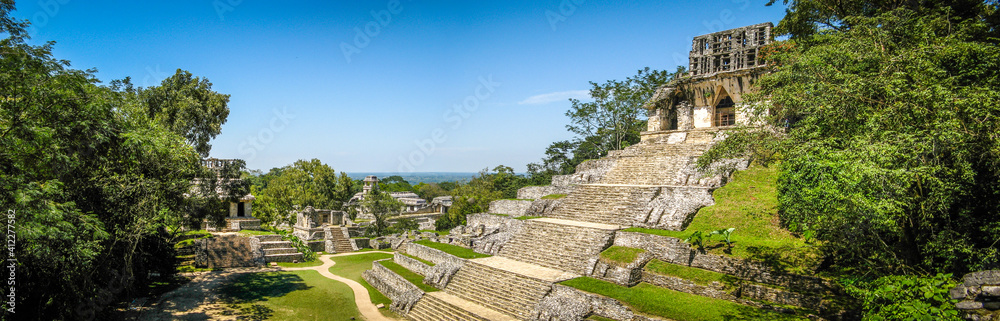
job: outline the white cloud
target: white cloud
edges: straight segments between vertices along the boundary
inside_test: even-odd
[[[529,97],[517,103],[521,105],[538,104],[544,104],[559,101],[565,101],[571,98],[580,99],[585,99],[589,98],[589,90],[573,90],[571,91],[565,91],[542,94]]]

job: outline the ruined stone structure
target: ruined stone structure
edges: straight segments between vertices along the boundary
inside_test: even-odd
[[[772,23],[764,23],[695,37],[692,43],[688,76],[657,89],[649,106],[648,131],[641,134],[643,140],[665,136],[675,131],[729,126],[748,123],[750,117],[743,110],[743,94],[751,90],[756,79],[766,72],[760,54],[760,49],[772,41]]]
[[[401,214],[443,213],[438,210],[442,210],[446,211],[447,207],[450,207],[451,201],[450,196],[447,200],[447,206],[444,206],[444,200],[436,205],[428,202],[412,192],[391,192],[390,195],[395,199],[403,204],[401,210]],[[347,203],[348,206],[356,206],[359,210],[358,218],[363,219],[375,219],[369,214],[364,212],[359,203],[367,194],[373,190],[378,190],[378,178],[372,174],[364,178],[364,184],[362,192],[356,193]]]
[[[226,226],[221,228],[205,223],[204,229],[212,231],[216,230],[231,231],[237,231],[246,229],[251,230],[260,230],[260,220],[253,216],[252,208],[252,204],[255,198],[252,194],[246,194],[239,199],[238,202],[230,202],[229,210],[229,214],[226,220]],[[225,167],[236,161],[236,159],[225,159],[209,158],[201,161],[202,165],[213,171],[217,174]],[[223,197],[221,187],[215,190],[221,199]],[[196,185],[200,184],[200,179],[195,179],[194,184]]]
[[[400,284],[398,275],[378,266],[364,274],[366,280],[393,300],[392,309],[412,320],[581,320],[593,315],[616,320],[660,320],[634,312],[619,301],[557,284],[572,277],[589,276],[631,287],[640,282],[670,289],[734,302],[758,308],[768,308],[760,300],[824,311],[829,308],[824,296],[836,290],[830,282],[814,277],[784,274],[758,262],[698,252],[677,238],[621,230],[630,226],[682,231],[700,208],[714,204],[712,191],[726,184],[732,170],[746,168],[745,160],[725,160],[711,166],[716,171],[702,172],[696,168],[697,159],[714,144],[724,139],[726,128],[747,120],[737,111],[755,78],[765,72],[759,60],[759,48],[771,41],[769,22],[694,38],[691,56],[691,75],[660,88],[649,104],[650,124],[640,143],[578,166],[575,174],[553,177],[551,186],[526,187],[518,191],[518,200],[502,200],[490,204],[490,212],[467,216],[468,225],[454,228],[451,235],[436,238],[454,244],[469,243],[466,247],[493,257],[464,259],[401,239],[391,247],[434,264],[430,264],[397,254],[393,261],[425,276],[424,282],[444,291],[427,293],[418,292],[409,284]],[[705,286],[687,280],[646,272],[644,267],[651,259],[726,274],[741,281],[735,290],[714,284]],[[613,262],[602,259],[600,253],[614,245],[644,250],[632,263]]]
[[[294,235],[310,246],[312,251],[323,251],[329,253],[342,253],[355,251],[359,249],[351,240],[347,227],[350,221],[345,212],[325,209],[314,209],[311,205],[301,210],[296,209],[291,212],[296,216],[296,221],[292,229]]]
[[[960,300],[957,304],[957,308],[963,312],[962,317],[968,320],[979,321],[995,321],[1000,320],[1000,270],[989,270],[966,274],[963,278],[963,283],[958,285],[950,291],[951,299]]]

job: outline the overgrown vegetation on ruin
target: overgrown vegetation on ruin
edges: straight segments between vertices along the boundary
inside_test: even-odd
[[[937,272],[958,275],[972,271],[1000,268],[1000,221],[995,220],[1000,211],[1000,136],[995,135],[1000,125],[1000,46],[1000,3],[994,1],[840,2],[836,5],[824,0],[785,1],[790,10],[775,30],[792,38],[773,44],[766,58],[774,71],[760,79],[748,111],[762,127],[744,127],[705,154],[699,164],[706,165],[718,158],[745,157],[778,166],[778,206],[780,223],[794,232],[813,236],[829,263],[826,270],[840,275],[852,294],[862,302],[875,302],[881,286],[909,289],[917,284],[934,284],[944,290],[948,282],[929,282]],[[957,316],[939,308],[932,291],[896,297],[914,309],[895,309],[877,304],[863,306],[867,317],[953,319]]]
[[[422,240],[414,242],[414,243],[422,245],[442,251],[456,256],[460,258],[469,259],[481,258],[486,257],[490,257],[490,255],[480,253],[476,252],[471,249],[449,244],[435,242],[428,240]]]
[[[685,239],[690,237],[694,232],[702,232],[704,240],[702,249],[710,253],[726,255],[757,260],[772,264],[776,268],[790,272],[811,274],[816,271],[823,258],[814,241],[804,235],[796,235],[781,226],[779,219],[777,195],[777,167],[752,166],[748,170],[736,172],[728,184],[712,192],[716,204],[699,210],[690,224],[683,231],[676,231],[641,228],[629,228],[624,231],[639,232]],[[724,228],[737,228],[731,236],[732,247],[727,246],[720,235],[707,235],[712,231]]]
[[[581,277],[561,282],[560,284],[570,286],[585,291],[602,295],[619,300],[638,312],[678,320],[802,320],[794,314],[786,314],[768,311],[728,301],[675,291],[645,283],[630,288],[613,283],[588,277]]]

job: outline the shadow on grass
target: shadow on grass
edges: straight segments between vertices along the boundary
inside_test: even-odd
[[[260,301],[265,301],[270,298],[283,296],[291,292],[301,290],[307,290],[313,287],[307,285],[302,278],[294,274],[274,272],[266,273],[251,273],[242,275],[219,289],[220,298],[222,302],[233,308],[239,310],[239,314],[249,320],[265,320],[272,316],[274,311],[269,307],[259,304]]]
[[[783,313],[776,311],[771,311],[767,309],[762,309],[744,305],[737,305],[735,308],[722,314],[722,320],[793,320],[804,320],[803,317],[793,314]]]

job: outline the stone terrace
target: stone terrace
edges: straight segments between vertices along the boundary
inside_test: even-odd
[[[510,239],[500,242],[498,256],[469,260],[456,271],[444,287],[444,292],[425,293],[405,315],[412,320],[531,320],[545,314],[538,310],[543,299],[551,295],[556,283],[583,275],[592,275],[601,251],[612,245],[617,231],[623,227],[638,226],[680,229],[698,208],[712,204],[711,191],[720,181],[702,178],[693,168],[697,158],[716,141],[716,130],[690,130],[666,133],[620,151],[614,151],[601,161],[610,165],[610,170],[592,171],[586,179],[580,179],[558,206],[544,218],[526,220],[518,231],[511,231]]]

